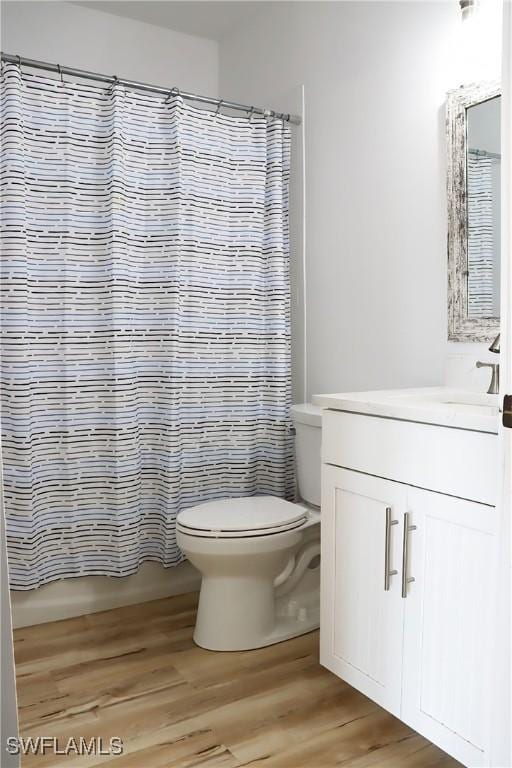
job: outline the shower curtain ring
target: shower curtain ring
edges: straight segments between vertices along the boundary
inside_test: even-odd
[[[166,98],[164,103],[167,104],[172,97],[181,95],[178,87],[174,86],[169,92]]]
[[[119,79],[117,75],[113,75],[112,78],[112,82],[106,92],[107,94],[112,95],[114,91],[115,86],[118,85]]]
[[[19,68],[21,69],[21,57],[18,53],[16,56],[18,61],[17,62]]]
[[[57,67],[60,78],[61,84],[64,84],[63,75],[60,64],[57,64]]]
[[[256,107],[252,106],[251,107],[249,114],[249,122],[250,122],[253,116],[255,108]]]
[[[217,108],[215,114],[216,117],[219,113],[223,103],[223,101],[221,98],[218,103]]]

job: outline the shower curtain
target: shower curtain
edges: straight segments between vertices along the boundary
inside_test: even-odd
[[[469,149],[467,157],[468,259],[468,317],[473,318],[489,318],[496,315],[494,304],[494,285],[495,261],[494,257],[492,171],[492,158],[488,155]]]
[[[185,104],[178,94],[169,98],[116,85],[106,88],[30,73],[5,63],[2,72],[2,204],[3,298],[2,344],[4,480],[11,587],[27,590],[60,578],[88,575],[124,576],[135,572],[143,560],[155,560],[169,567],[182,561],[175,539],[175,517],[182,508],[217,498],[267,493],[290,499],[293,493],[293,447],[290,426],[290,317],[288,231],[289,127],[276,119],[216,114]]]

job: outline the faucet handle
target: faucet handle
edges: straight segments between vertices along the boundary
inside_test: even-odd
[[[500,353],[500,334],[499,332],[497,336],[488,348],[490,352],[496,353]]]

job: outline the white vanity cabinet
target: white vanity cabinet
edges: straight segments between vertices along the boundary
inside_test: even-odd
[[[403,485],[324,464],[322,489],[321,616],[321,663],[347,682],[399,717],[401,709],[402,653],[404,604],[400,598],[399,575],[388,576],[389,589],[385,588],[386,539],[388,544],[389,562],[388,571],[397,570],[401,555],[400,534],[401,521],[406,508],[406,489]],[[388,518],[388,534],[386,538],[386,523]]]
[[[321,639],[321,663],[467,766],[488,766],[492,621],[495,595],[497,434],[332,410],[323,412]]]
[[[492,620],[496,593],[494,588],[496,508],[412,488],[407,490],[411,521],[417,528],[409,534],[410,544],[408,562],[409,575],[416,580],[408,585],[404,614],[403,677],[401,716],[405,722],[468,766],[489,765],[486,756],[489,747],[490,686],[492,670]]]

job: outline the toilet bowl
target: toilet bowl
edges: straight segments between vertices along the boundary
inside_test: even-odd
[[[296,437],[298,487],[308,489],[304,502],[294,503],[273,496],[262,496],[231,498],[208,502],[182,511],[177,518],[177,544],[202,576],[200,596],[194,638],[197,645],[210,650],[225,651],[246,650],[266,646],[316,629],[319,625],[320,485],[320,440],[321,410],[308,404],[293,407]],[[312,459],[317,461],[318,474],[316,483],[313,471]],[[300,462],[307,471],[307,478],[303,478]],[[310,450],[309,458],[303,452]]]

